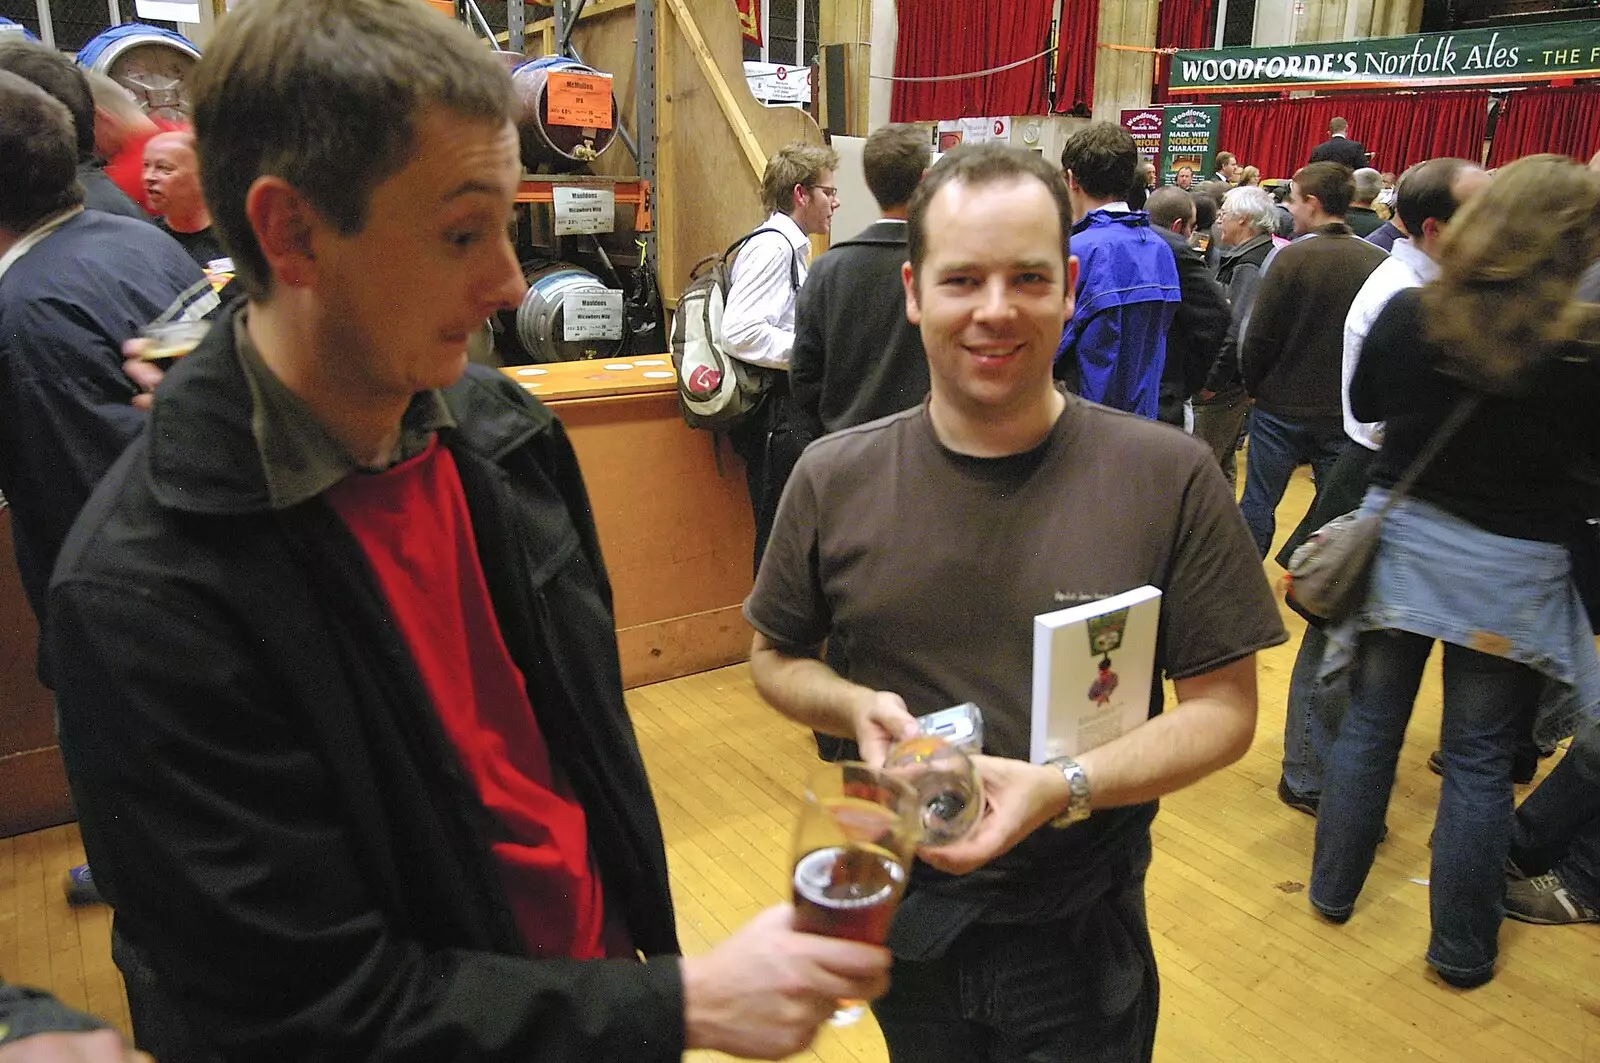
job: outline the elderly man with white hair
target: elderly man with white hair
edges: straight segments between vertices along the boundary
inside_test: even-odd
[[[1384,220],[1374,209],[1373,204],[1383,190],[1382,174],[1374,168],[1364,167],[1353,173],[1354,194],[1345,216],[1345,223],[1351,228],[1355,235],[1364,239],[1382,226]]]
[[[1194,434],[1211,445],[1230,486],[1237,484],[1235,452],[1249,406],[1239,369],[1238,346],[1252,307],[1265,260],[1274,247],[1276,208],[1270,194],[1255,186],[1239,186],[1227,192],[1216,223],[1223,244],[1217,277],[1227,290],[1233,314],[1217,360],[1194,404]]]

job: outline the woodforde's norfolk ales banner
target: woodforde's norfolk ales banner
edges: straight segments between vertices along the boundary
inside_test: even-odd
[[[1489,30],[1467,30],[1343,42],[1330,42],[1257,48],[1246,47],[1176,52],[1171,63],[1169,91],[1195,93],[1304,87],[1411,87],[1461,85],[1539,80],[1600,73],[1600,21],[1549,23]]]

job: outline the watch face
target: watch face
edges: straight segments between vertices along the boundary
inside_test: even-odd
[[[151,116],[177,121],[189,121],[191,109],[187,82],[198,60],[166,42],[151,41],[134,45],[123,51],[110,65],[109,75],[132,92],[142,108]]]

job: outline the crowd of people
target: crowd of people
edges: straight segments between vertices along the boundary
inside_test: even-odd
[[[820,755],[876,761],[926,713],[968,700],[984,707],[984,817],[965,839],[922,850],[884,947],[796,932],[787,904],[761,913],[701,956],[681,956],[656,804],[623,700],[609,583],[577,462],[559,419],[465,352],[484,318],[519,305],[525,283],[505,227],[521,172],[509,76],[469,35],[408,0],[254,0],[225,19],[195,73],[193,130],[162,129],[64,58],[35,44],[0,44],[0,472],[88,857],[72,888],[110,903],[137,1046],[165,1063],[241,1060],[673,1060],[691,1048],[776,1059],[806,1048],[840,1000],[870,1000],[895,1063],[1150,1060],[1160,987],[1143,894],[1157,800],[1242,757],[1256,732],[1256,653],[1288,639],[1262,563],[1279,537],[1273,516],[1296,466],[1312,465],[1316,497],[1285,551],[1343,512],[1386,512],[1365,601],[1343,618],[1307,625],[1288,694],[1280,799],[1315,818],[1309,904],[1335,924],[1357,916],[1424,661],[1443,642],[1445,683],[1427,962],[1448,984],[1469,989],[1493,977],[1503,915],[1552,924],[1600,920],[1600,668],[1590,615],[1599,541],[1600,175],[1556,155],[1525,158],[1492,175],[1465,159],[1421,161],[1387,187],[1340,125],[1275,198],[1226,152],[1212,181],[1153,189],[1130,135],[1108,122],[1084,127],[1053,161],[999,144],[958,147],[932,168],[926,133],[892,124],[866,138],[862,167],[882,217],[810,263],[808,238],[828,233],[839,198],[834,151],[796,143],[771,157],[761,191],[766,218],[733,262],[719,342],[772,379],[766,398],[731,434],[747,467],[756,538],[750,675],[774,710],[816,732]],[[1150,584],[1163,592],[1149,719],[1078,755],[1030,763],[1031,616]],[[0,987],[0,1061],[142,1059],[115,1034],[29,990]],[[147,323],[210,319],[208,339],[168,373],[131,361]],[[1518,809],[1512,787],[1568,737],[1572,748]]]

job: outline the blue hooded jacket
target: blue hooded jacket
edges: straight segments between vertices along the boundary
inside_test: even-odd
[[[1068,321],[1056,357],[1056,377],[1073,382],[1076,393],[1092,401],[1150,418],[1157,417],[1160,381],[1165,361],[1167,333],[1182,297],[1175,256],[1162,237],[1150,227],[1147,213],[1093,210],[1073,227],[1070,250],[1080,260],[1074,313]]]

